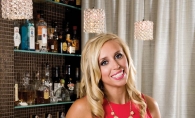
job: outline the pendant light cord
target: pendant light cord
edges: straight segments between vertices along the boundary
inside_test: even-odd
[[[145,0],[144,0],[143,7],[144,11],[143,16],[143,22],[145,19]]]

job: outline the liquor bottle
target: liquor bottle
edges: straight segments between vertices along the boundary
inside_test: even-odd
[[[70,74],[71,69],[71,65],[67,64],[69,65],[65,65],[65,88],[69,89],[68,88],[68,81],[70,77],[71,79],[71,72]]]
[[[65,0],[60,0],[60,3],[64,3]]]
[[[39,48],[41,52],[47,52],[47,24],[44,20],[43,15],[43,13],[40,13],[40,18],[37,24],[36,25],[37,39],[37,40],[39,44]]]
[[[59,87],[60,83],[60,79],[59,74],[60,76],[59,70],[60,70],[58,66],[56,66],[53,70],[53,75],[52,73],[53,79],[53,87],[54,93]]]
[[[23,83],[19,90],[18,95],[19,100],[23,102],[25,102],[29,105],[34,104],[35,100],[34,102],[35,96],[35,90],[32,84],[30,84],[30,75],[27,71],[24,75],[23,79]]]
[[[75,6],[75,0],[69,0],[68,4],[74,6]]]
[[[69,0],[64,0],[64,4],[68,4]]]
[[[77,33],[77,26],[73,26],[73,33],[72,42],[72,46],[75,47],[75,53],[79,53],[80,49],[79,51],[80,48],[79,43],[79,39]]]
[[[29,21],[28,26],[28,34],[29,48],[28,46],[29,50],[30,50],[34,51],[35,49],[35,32],[34,23],[31,21]]]
[[[58,101],[70,101],[70,96],[69,92],[64,86],[64,79],[61,79],[60,81],[60,85],[58,89],[55,91],[54,95],[57,97]]]
[[[50,72],[49,68],[50,68],[48,63],[46,63],[45,66],[45,80],[44,78],[45,82],[45,85],[49,87],[50,90],[54,89],[53,88],[53,83],[51,79],[50,78]]]
[[[56,2],[60,2],[60,0],[53,0]]]
[[[71,72],[71,66],[70,65],[66,65],[66,76],[65,83],[66,87],[68,90],[70,94],[70,99],[73,100],[74,100],[74,94],[73,96],[74,90],[74,83],[72,78],[71,75],[70,70]]]
[[[14,84],[15,83],[14,87],[15,89],[15,101],[14,102],[15,106],[17,106],[19,102],[18,95],[18,82],[15,78]]]
[[[70,34],[69,21],[68,23],[67,21],[64,35],[64,39],[66,40],[63,40],[62,45],[62,49],[63,53],[67,53],[68,43],[67,39],[68,40],[70,40]]]
[[[75,73],[75,81],[76,79],[75,87],[74,91],[75,99],[78,99],[80,94],[79,87],[80,89],[80,76],[79,71],[80,71],[78,67],[77,66]]]
[[[28,50],[29,46],[28,35],[28,25],[29,21],[27,19],[21,26],[20,30],[21,38],[21,49],[24,50]]]
[[[53,43],[53,38],[54,28],[52,26],[48,26],[47,29],[48,38],[47,43],[47,48],[48,52],[52,52],[53,46],[54,48]]]
[[[42,82],[41,87],[40,85],[36,91],[36,95],[37,95],[35,102],[36,101],[35,103],[37,104],[50,103],[50,97],[49,93],[50,95],[50,90],[48,86],[45,85],[45,81],[46,80],[42,79]]]
[[[63,31],[59,32],[58,41],[58,51],[59,53],[63,53],[62,46],[64,41],[63,32],[61,32]]]
[[[39,69],[38,68],[35,74],[35,80],[34,85],[36,91],[40,85],[41,87],[41,82]]]
[[[74,53],[75,53],[75,48],[72,44],[73,41],[70,39],[70,34],[67,34],[66,38],[67,44],[67,53],[71,54]]]
[[[51,52],[51,48],[53,36],[52,30],[52,26],[47,26],[47,51],[50,52]]]
[[[19,49],[19,48],[21,41],[21,36],[19,32],[20,26],[18,22],[14,22],[14,49]]]
[[[81,7],[81,0],[76,0],[76,7]]]
[[[53,40],[54,50],[53,48],[52,52],[58,52],[58,34],[57,27],[58,29],[57,22],[54,23],[55,25],[53,36]]]

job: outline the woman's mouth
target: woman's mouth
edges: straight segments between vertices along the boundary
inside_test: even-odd
[[[111,76],[113,79],[118,80],[123,79],[124,75],[124,70],[122,70]]]

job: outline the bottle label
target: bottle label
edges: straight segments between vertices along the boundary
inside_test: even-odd
[[[18,101],[18,84],[15,84],[15,101]]]
[[[72,83],[70,83],[67,85],[69,90],[73,91],[74,89],[74,84]]]
[[[70,36],[70,34],[67,34],[66,37],[66,41],[71,43]]]
[[[29,31],[29,48],[31,49],[35,49],[35,28],[32,26],[30,26]]]
[[[18,46],[17,47],[20,45],[21,41],[21,37],[19,33],[14,33],[14,46]]]
[[[42,29],[42,42],[43,44],[47,44],[47,29],[48,28],[44,27]]]
[[[49,90],[47,89],[45,90],[44,91],[44,99],[49,99]]]
[[[79,49],[79,40],[78,39],[74,39],[72,43],[72,44],[75,48],[76,51],[80,50]]]
[[[54,49],[54,45],[52,43],[51,48],[53,51]]]
[[[60,83],[54,83],[54,91],[55,93],[57,89],[60,88]]]
[[[67,50],[67,44],[68,43],[64,42],[62,44],[62,49],[65,53]]]
[[[14,33],[19,33],[19,27],[14,27]]]
[[[75,47],[71,46],[69,46],[67,50],[70,54],[75,53]]]
[[[81,0],[76,0],[76,5],[81,5]]]
[[[37,30],[38,34],[38,35],[42,35],[42,29],[47,27],[45,26],[38,26],[38,32]]]

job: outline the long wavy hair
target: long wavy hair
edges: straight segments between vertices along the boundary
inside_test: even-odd
[[[133,60],[131,58],[130,52],[129,48],[125,42],[116,35],[111,33],[102,33],[91,39],[86,43],[84,48],[82,52],[81,61],[81,68],[82,76],[80,88],[80,97],[82,97],[86,96],[88,101],[90,105],[92,116],[98,118],[104,118],[104,113],[103,106],[102,106],[105,95],[103,89],[102,90],[103,85],[101,79],[101,73],[100,68],[98,63],[98,59],[100,54],[100,51],[105,42],[109,41],[110,40],[114,40],[118,42],[118,43],[122,48],[127,58],[129,71],[128,79],[126,85],[126,90],[130,99],[139,106],[140,110],[140,117],[144,118],[146,111],[146,105],[143,98],[142,97],[140,92],[136,89],[135,84],[135,76],[136,72],[133,64]]]

